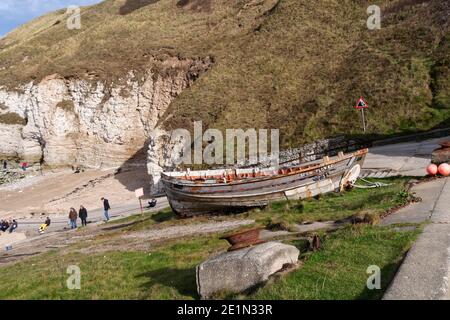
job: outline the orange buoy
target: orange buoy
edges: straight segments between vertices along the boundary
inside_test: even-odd
[[[450,165],[447,163],[443,163],[439,165],[438,170],[439,173],[444,176],[449,176],[450,172]]]
[[[427,173],[430,175],[436,175],[438,172],[438,166],[434,164],[430,164],[426,169]]]

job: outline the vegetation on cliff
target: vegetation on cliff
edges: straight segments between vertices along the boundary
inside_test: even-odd
[[[26,124],[26,120],[16,113],[12,112],[8,112],[6,113],[0,114],[0,122],[1,124],[16,125],[24,125]]]
[[[128,71],[135,70],[139,79],[139,71],[155,68],[155,61],[164,61],[169,57],[213,59],[215,65],[174,101],[161,121],[166,128],[186,127],[194,120],[202,120],[206,126],[220,128],[280,128],[282,147],[292,147],[317,138],[342,133],[352,135],[361,133],[359,114],[352,107],[361,94],[371,106],[366,114],[369,134],[394,134],[399,132],[424,130],[448,123],[450,112],[449,20],[450,10],[445,0],[380,0],[382,19],[380,30],[369,30],[366,25],[368,7],[373,2],[364,0],[318,1],[294,0],[147,0],[107,0],[99,4],[81,9],[81,30],[69,30],[66,26],[67,13],[63,10],[51,13],[19,28],[0,40],[0,84],[12,88],[32,80],[37,81],[55,72],[64,77],[81,77],[95,81],[120,82]]]

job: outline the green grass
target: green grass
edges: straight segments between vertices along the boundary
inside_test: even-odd
[[[204,260],[225,250],[228,246],[227,242],[218,238],[223,234],[212,234],[161,241],[152,241],[149,251],[110,251],[103,253],[95,253],[95,248],[110,244],[120,247],[121,235],[125,232],[212,221],[207,216],[190,219],[177,219],[169,208],[156,213],[146,213],[111,222],[113,229],[96,236],[89,243],[79,242],[66,249],[65,253],[54,251],[23,260],[12,265],[0,268],[0,279],[14,279],[14,281],[0,281],[0,299],[197,299],[195,276],[195,267]],[[304,252],[304,240],[285,240],[301,249],[304,266],[280,280],[271,282],[248,298],[259,299],[379,299],[389,283],[403,256],[419,233],[421,229],[397,231],[390,227],[358,225],[348,226],[330,234],[319,231],[324,245],[319,252]],[[216,217],[213,220],[248,218],[255,218],[258,224],[264,224],[275,219],[287,224],[304,221],[341,219],[362,212],[383,213],[388,209],[404,203],[408,197],[405,186],[409,178],[392,178],[381,180],[393,184],[389,187],[373,189],[355,189],[339,195],[331,194],[315,199],[292,203],[283,202],[275,203],[265,210],[236,215]],[[378,265],[382,271],[382,290],[369,291],[365,288],[366,270],[369,265]],[[82,275],[81,290],[68,290],[66,286],[67,275],[66,270],[69,265],[79,265]],[[94,251],[90,254],[85,254],[87,246]],[[238,295],[231,298],[243,298]]]
[[[0,286],[0,299],[198,299],[195,278],[195,266],[209,257],[225,249],[228,245],[222,240],[218,240],[218,235],[194,238],[183,239],[148,252],[112,252],[90,255],[75,253],[61,255],[56,252],[47,253],[0,269],[1,279],[14,279],[14,281],[1,281]],[[318,252],[305,254],[308,258],[302,267],[280,280],[268,284],[247,298],[262,299],[376,299],[380,298],[394,274],[404,254],[418,234],[420,230],[397,232],[388,227],[352,226],[330,235],[325,239],[323,248]],[[382,290],[368,291],[365,287],[367,277],[366,270],[369,265],[378,265],[382,271]],[[66,282],[69,276],[66,272],[68,265],[78,265],[81,271],[81,290],[67,290]]]
[[[76,253],[61,255],[56,252],[47,253],[14,265],[1,268],[0,273],[3,279],[13,279],[9,281],[1,281],[0,286],[0,299],[192,299],[197,298],[195,279],[195,266],[217,250],[223,249],[228,245],[216,237],[202,238],[182,241],[160,249],[155,252],[113,252],[89,255]],[[66,272],[68,265],[78,265],[81,271],[81,290],[67,290],[66,282],[69,276]]]
[[[123,218],[114,220],[108,223],[113,225],[116,224],[121,224],[132,225],[145,222],[149,225],[154,224],[160,222],[169,221],[177,218],[170,208],[166,208],[161,210],[157,212],[146,211],[142,214],[138,214]]]
[[[256,219],[257,222],[263,225],[282,222],[287,224],[316,221],[326,221],[343,219],[358,214],[366,214],[380,215],[390,208],[403,204],[407,201],[403,196],[407,184],[410,178],[404,177],[381,179],[369,179],[373,181],[381,181],[392,185],[380,188],[366,189],[354,189],[341,193],[330,193],[316,198],[289,202],[283,201],[272,204],[265,209],[261,210],[257,209],[240,215],[241,216]]]
[[[199,223],[207,221],[210,218],[207,216],[200,216],[187,219],[178,219],[176,215],[170,208],[166,208],[157,212],[145,212],[142,214],[135,215],[121,219],[115,220],[109,224],[123,225],[123,228],[129,231],[135,231],[144,230],[153,227],[164,228],[173,225],[183,225]],[[226,215],[221,217],[217,217],[217,220],[222,219],[227,219]]]
[[[420,228],[414,231],[395,231],[390,227],[356,226],[350,226],[328,236],[321,250],[309,256],[301,268],[289,274],[284,278],[274,283],[270,283],[251,296],[252,299],[295,299],[299,300],[322,299],[338,300],[371,299],[380,299],[387,288],[404,256],[420,232]],[[367,290],[366,283],[369,275],[365,272],[370,265],[377,265],[381,271],[381,290]]]

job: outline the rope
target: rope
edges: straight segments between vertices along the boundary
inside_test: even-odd
[[[377,182],[372,182],[362,178],[359,179],[367,184],[368,185],[361,185],[353,184],[353,187],[363,189],[377,188],[384,187],[392,185],[392,183],[386,184],[387,183]]]

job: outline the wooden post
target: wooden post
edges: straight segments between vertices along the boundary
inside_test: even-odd
[[[139,201],[140,205],[141,215],[143,215],[144,214],[143,209],[141,198],[142,197],[139,197]]]
[[[364,112],[364,108],[361,108],[362,119],[363,125],[363,132],[366,132],[365,117]]]
[[[141,215],[143,215],[143,210],[142,203],[141,199],[143,195],[144,197],[144,189],[142,188],[140,188],[135,190],[135,195],[137,199],[138,197],[140,205]]]

